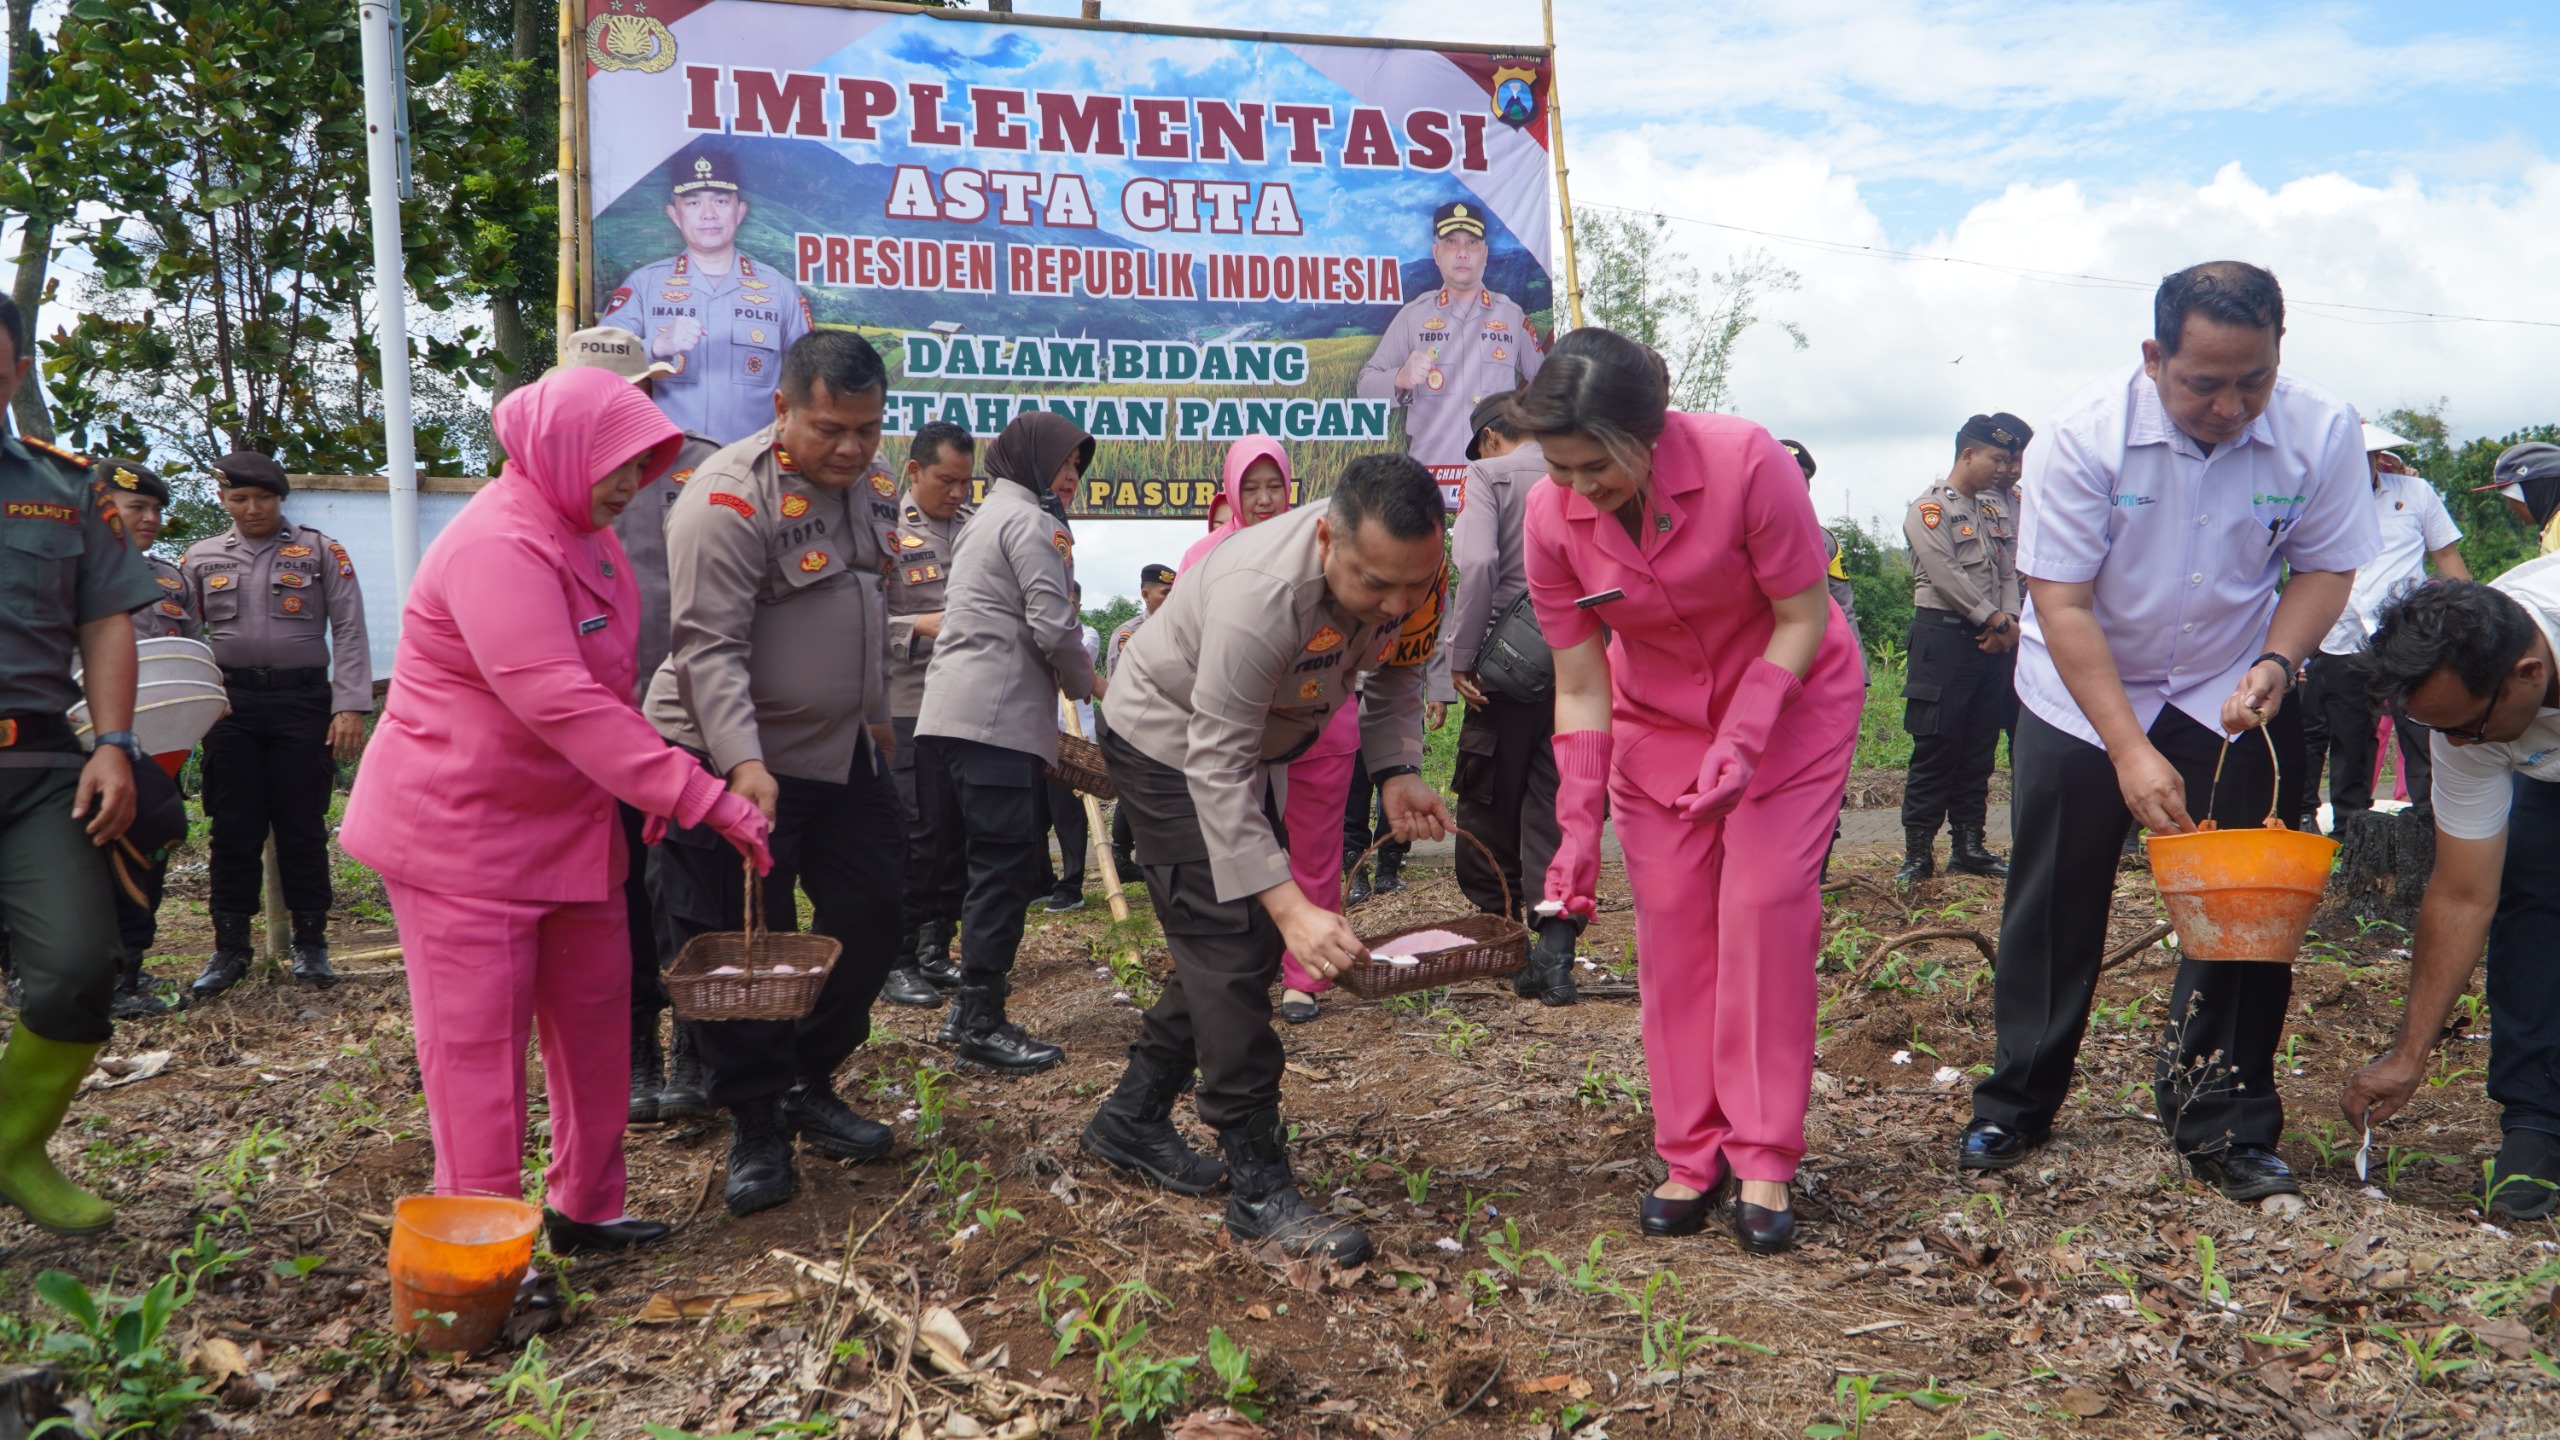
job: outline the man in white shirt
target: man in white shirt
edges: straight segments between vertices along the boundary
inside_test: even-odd
[[[2430,726],[2434,768],[2435,863],[2420,909],[2408,995],[2395,1048],[2351,1077],[2340,1100],[2350,1125],[2384,1122],[2412,1095],[2485,946],[2490,1039],[2486,1094],[2501,1106],[2504,1141],[2486,1187],[2487,1208],[2521,1220],[2550,1215],[2560,1181],[2560,988],[2548,980],[2548,959],[2560,945],[2560,657],[2560,556],[2546,556],[2519,566],[2486,585],[2446,580],[2417,589],[2383,610],[2363,663],[2375,702]]]
[[[2308,666],[2301,701],[2315,734],[2303,771],[2307,780],[2317,780],[2325,748],[2332,810],[2331,833],[2342,833],[2349,815],[2371,809],[2377,742],[2377,715],[2355,661],[2370,638],[2384,605],[2424,582],[2426,562],[2432,561],[2439,576],[2467,580],[2471,576],[2456,545],[2463,536],[2433,485],[2410,471],[2392,449],[2414,443],[2370,424],[2362,426],[2372,479],[2372,503],[2383,547],[2379,556],[2358,569],[2349,602]],[[2412,812],[2423,819],[2431,814],[2429,748],[2424,728],[2402,717],[2395,718],[2394,733]],[[2316,796],[2305,794],[2300,803],[2306,812],[2316,807]]]
[[[2358,419],[2346,404],[2278,372],[2284,308],[2275,277],[2254,265],[2215,261],[2164,278],[2141,364],[2106,376],[2066,402],[2026,457],[2017,566],[2028,592],[2015,685],[2023,707],[2013,748],[2013,849],[1995,979],[1996,1060],[1974,1095],[1974,1120],[1960,1141],[1959,1166],[1983,1172],[2016,1165],[2044,1138],[2067,1095],[2099,970],[2120,849],[2130,824],[2167,834],[2194,829],[2190,815],[2255,825],[2268,811],[2275,783],[2266,748],[2254,741],[2223,754],[2227,735],[2263,724],[2279,707],[2303,657],[2337,619],[2358,568],[2378,549]],[[2288,967],[2184,962],[2176,980],[2154,1089],[2163,1123],[2197,1175],[2238,1201],[2299,1189],[2274,1150],[2283,1124],[2272,1059],[2290,997]]]

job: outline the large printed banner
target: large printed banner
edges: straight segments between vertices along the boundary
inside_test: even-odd
[[[1435,468],[1455,505],[1475,403],[1533,375],[1551,335],[1547,56],[1517,55],[736,0],[586,0],[587,144],[597,310],[677,368],[655,391],[678,424],[727,443],[767,424],[783,351],[812,326],[859,327],[889,359],[891,435],[945,420],[986,441],[1031,407],[1066,413],[1101,441],[1078,509],[1094,516],[1187,516],[1207,513],[1229,441],[1254,433],[1284,440],[1304,492],[1321,494],[1355,455],[1398,447]]]

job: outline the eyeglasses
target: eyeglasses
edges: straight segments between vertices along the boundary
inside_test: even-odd
[[[2466,727],[2447,727],[2437,732],[2457,743],[2486,743],[2485,729],[2502,698],[2510,677],[2502,677],[2475,723]]]

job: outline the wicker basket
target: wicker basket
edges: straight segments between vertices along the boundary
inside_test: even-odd
[[[794,931],[772,932],[766,929],[761,881],[750,860],[746,867],[746,932],[707,932],[689,939],[661,978],[677,1016],[693,1021],[796,1020],[809,1014],[841,954],[841,943],[832,937]],[[717,975],[710,972],[733,967],[740,973]],[[776,973],[770,967],[788,965],[791,973]]]
[[[1528,928],[1510,917],[1511,899],[1507,880],[1502,880],[1506,902],[1504,915],[1474,913],[1453,921],[1406,926],[1377,936],[1362,935],[1362,944],[1371,952],[1400,937],[1426,930],[1444,930],[1464,937],[1469,943],[1415,955],[1412,964],[1397,965],[1371,959],[1338,975],[1336,983],[1356,996],[1373,999],[1438,987],[1465,980],[1511,976],[1526,966],[1532,936]],[[1474,836],[1453,826],[1451,832],[1473,845],[1492,862],[1492,854]],[[1375,843],[1345,870],[1356,870],[1379,847]],[[1498,879],[1502,876],[1498,863],[1493,866]]]
[[[1093,741],[1061,731],[1058,736],[1058,761],[1045,769],[1047,776],[1075,790],[1106,802],[1116,800],[1117,796],[1100,746]]]

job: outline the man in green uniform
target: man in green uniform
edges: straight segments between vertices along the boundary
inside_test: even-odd
[[[55,1234],[86,1234],[112,1224],[113,1207],[60,1175],[45,1148],[111,1028],[109,1012],[118,952],[109,868],[100,850],[126,831],[135,810],[135,742],[130,730],[137,664],[130,613],[155,602],[161,590],[126,543],[121,516],[85,460],[0,434],[0,673],[0,915],[8,926],[25,999],[0,1061],[0,1197]],[[22,376],[23,323],[14,305],[0,297],[0,375]],[[79,661],[99,744],[85,757],[65,713],[83,694],[71,673]]]

